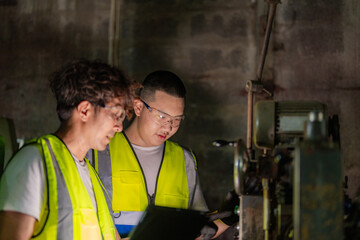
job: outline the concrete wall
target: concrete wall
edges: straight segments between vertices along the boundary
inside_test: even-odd
[[[0,0],[0,79],[1,83],[0,90],[0,112],[2,116],[14,119],[18,137],[27,139],[42,134],[55,131],[59,123],[56,116],[55,105],[55,100],[48,86],[48,75],[73,58],[98,58],[106,60],[108,48],[109,3],[101,3],[104,1],[46,1],[38,0],[32,1]]]
[[[217,208],[226,192],[232,188],[232,175],[233,149],[229,147],[220,149],[212,147],[211,142],[216,139],[234,140],[246,137],[247,96],[244,87],[247,80],[255,79],[257,64],[265,23],[267,8],[266,2],[259,0],[234,1],[208,0],[191,1],[187,0],[146,1],[142,0],[121,0],[120,5],[120,64],[132,77],[140,82],[149,72],[159,69],[167,69],[175,72],[183,79],[188,91],[185,122],[174,139],[193,149],[198,157],[200,176],[205,196],[211,209]],[[359,121],[360,59],[360,21],[358,17],[360,6],[359,0],[306,0],[302,1],[286,0],[279,4],[263,76],[264,84],[274,91],[274,100],[317,100],[327,104],[329,113],[340,115],[341,141],[345,170],[345,175],[349,176],[349,193],[352,198],[359,194],[360,170],[358,162],[360,151],[358,147],[360,139]],[[108,38],[111,1],[79,0],[74,1],[60,0],[54,1],[34,0],[0,0],[0,115],[14,119],[18,137],[26,139],[54,131],[58,124],[55,112],[55,102],[48,87],[47,78],[50,73],[69,60],[80,57],[106,60],[108,56]],[[231,232],[226,238],[231,239]]]

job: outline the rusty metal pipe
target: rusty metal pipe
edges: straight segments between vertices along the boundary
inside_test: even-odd
[[[270,204],[270,200],[269,183],[269,179],[265,178],[262,179],[263,193],[263,222],[264,236],[264,240],[269,240],[270,234],[270,211],[271,213]]]
[[[110,10],[109,31],[109,45],[108,60],[109,64],[115,66],[119,66],[119,46],[120,26],[120,2],[116,0],[111,0]]]
[[[247,142],[246,144],[250,159],[251,158],[252,158],[251,150],[252,148],[252,130],[253,112],[253,94],[252,89],[249,89],[248,92],[248,104],[247,121]]]
[[[269,1],[269,10],[267,23],[265,35],[263,43],[262,50],[260,55],[260,59],[257,71],[257,80],[260,81],[261,81],[263,69],[267,52],[270,36],[272,28],[272,26],[276,10],[276,8],[277,4],[281,1],[277,0],[271,0],[273,1]]]

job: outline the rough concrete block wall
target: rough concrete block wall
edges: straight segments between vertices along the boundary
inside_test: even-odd
[[[1,116],[14,119],[18,137],[27,139],[50,132],[55,131],[59,123],[56,114],[55,100],[49,89],[47,80],[50,73],[56,70],[62,65],[75,58],[99,58],[106,61],[108,52],[108,29],[110,4],[105,1],[44,1],[40,0],[32,1],[27,0],[21,1],[9,0],[0,2],[0,112]]]

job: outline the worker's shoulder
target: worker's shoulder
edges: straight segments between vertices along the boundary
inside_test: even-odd
[[[42,146],[40,143],[36,142],[29,142],[24,145],[15,153],[13,157],[21,158],[26,156],[32,158],[30,159],[34,158],[39,159],[37,158],[42,158]]]
[[[191,153],[193,152],[190,148],[179,143],[168,140],[167,139],[167,143],[170,143],[174,145],[183,149],[183,150],[188,152]]]
[[[180,148],[182,148],[182,149],[184,153],[185,161],[194,162],[196,161],[196,156],[192,149],[179,143],[173,142],[168,140],[167,142],[170,142],[176,146]]]
[[[42,165],[43,155],[41,149],[41,145],[40,147],[38,143],[28,143],[30,144],[26,144],[19,149],[10,159],[7,164],[5,168],[5,170],[9,172],[13,171],[14,167],[16,169],[24,169],[22,170],[31,169],[33,170],[43,166]]]

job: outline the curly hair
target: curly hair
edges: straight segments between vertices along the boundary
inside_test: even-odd
[[[119,98],[126,112],[128,118],[132,117],[133,100],[136,96],[136,92],[141,86],[140,84],[134,81],[130,81],[126,75],[120,70],[98,60],[92,61],[80,59],[65,66],[50,76],[50,87],[56,98],[57,102],[57,113],[61,122],[68,120],[72,115],[74,108],[78,106],[79,103],[85,100],[90,102],[96,107],[103,106],[113,98]]]

